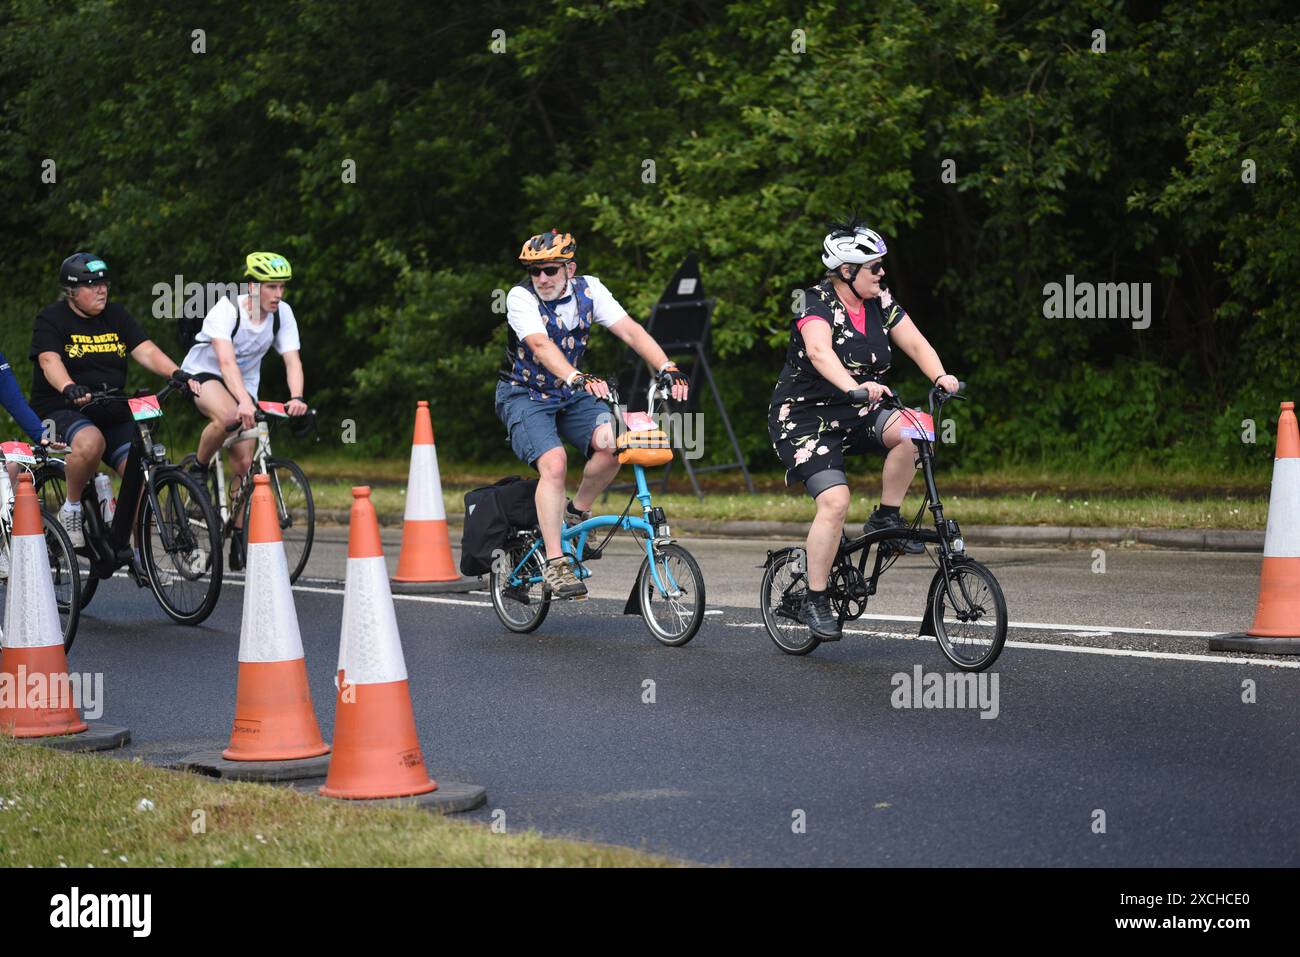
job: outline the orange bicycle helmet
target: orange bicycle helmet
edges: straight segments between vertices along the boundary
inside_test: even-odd
[[[553,228],[550,232],[533,236],[525,242],[518,257],[520,262],[525,263],[552,261],[573,261],[576,250],[576,242],[569,233],[561,234]]]

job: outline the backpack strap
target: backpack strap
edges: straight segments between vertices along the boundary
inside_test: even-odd
[[[280,315],[278,307],[273,314],[273,342],[277,338],[280,327]],[[242,317],[237,304],[236,305],[236,321],[231,333],[231,339],[232,343],[239,329]]]

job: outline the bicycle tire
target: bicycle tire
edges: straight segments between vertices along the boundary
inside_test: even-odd
[[[290,581],[294,584],[306,566],[314,540],[315,513],[313,496],[305,472],[295,463],[289,459],[269,458],[267,464],[272,492],[275,498]],[[252,496],[250,492],[243,504],[243,529],[250,526]],[[290,482],[286,484],[276,472],[282,471],[288,474]],[[294,485],[298,486],[301,494],[285,495]],[[256,461],[253,466],[253,474],[261,474]],[[303,511],[303,517],[295,518],[294,511]],[[295,534],[295,529],[304,529],[303,535]],[[299,500],[286,503],[286,498]]]
[[[787,569],[793,559],[793,551],[788,549],[782,553],[774,555],[766,568],[760,587],[760,606],[765,628],[769,637],[784,653],[797,656],[807,655],[819,646],[821,639],[805,624],[778,617],[776,613],[786,602],[787,591],[795,584],[794,574]],[[807,587],[805,582],[794,590],[801,601]]]
[[[70,650],[75,639],[80,611],[79,576],[76,556],[69,537],[59,522],[42,509],[42,524],[47,553],[50,560],[56,606],[59,612],[65,653]],[[10,562],[10,575],[13,568],[12,533],[10,528],[5,527],[3,546]],[[7,599],[9,580],[7,576],[3,581]],[[66,588],[66,594],[61,594]]]
[[[976,561],[967,559],[950,566],[949,588],[943,588],[944,569],[938,569],[931,583],[929,594],[930,611],[939,647],[950,663],[959,670],[975,672],[985,670],[998,658],[1006,639],[1008,616],[1004,595],[996,578],[987,567]],[[973,598],[975,578],[985,586],[978,598]],[[946,608],[950,601],[966,604],[962,610]],[[970,636],[957,637],[955,633],[970,626]],[[963,615],[976,614],[972,621],[960,620]]]
[[[38,469],[34,476],[34,484],[43,510],[52,516],[56,516],[66,497],[66,481],[64,471],[61,467],[46,465]],[[78,558],[79,611],[84,610],[95,595],[100,579],[93,572],[89,559],[73,549]]]
[[[70,651],[76,636],[81,606],[81,578],[78,559],[68,534],[56,518],[43,510],[42,520],[47,550],[51,558],[51,572],[54,577],[56,602],[64,628],[64,652]],[[60,587],[64,584],[62,580],[66,576],[66,587],[68,591],[66,597],[60,597]],[[57,568],[54,561],[56,553],[58,557]]]
[[[516,538],[503,553],[502,557],[494,561],[489,577],[489,591],[496,616],[508,630],[520,634],[529,633],[537,629],[544,621],[550,608],[551,593],[544,580],[530,586],[525,593],[528,600],[526,604],[505,595],[505,583],[511,573],[519,564],[533,543],[531,538]],[[528,565],[524,569],[530,577],[543,575],[542,554],[540,549],[533,551]],[[527,612],[519,612],[523,608],[531,609]]]
[[[219,599],[223,572],[220,528],[213,508],[201,484],[190,475],[174,467],[168,467],[154,472],[151,478],[155,495],[161,507],[168,510],[168,516],[155,516],[153,504],[149,496],[145,495],[141,504],[137,533],[141,548],[141,556],[149,585],[164,612],[177,623],[196,626],[208,617]],[[165,590],[177,575],[191,583],[207,579],[202,598],[192,607],[180,607]],[[160,530],[162,521],[168,521],[180,545],[173,554],[166,551]],[[172,572],[160,566],[154,545],[160,546],[172,565]],[[203,530],[196,530],[195,513],[202,513]],[[188,501],[181,502],[173,489],[183,488]],[[201,563],[202,570],[195,569]]]
[[[679,593],[693,596],[694,606],[688,617],[684,619],[678,608],[678,596],[661,594],[654,582],[649,558],[643,559],[638,581],[641,615],[652,635],[662,644],[672,647],[685,646],[697,633],[704,619],[706,593],[704,578],[697,562],[688,550],[675,543],[665,543],[654,549],[663,559],[656,558],[656,564],[662,581],[665,570],[669,572]],[[680,631],[671,631],[661,626],[654,610],[658,607],[666,607],[684,626]],[[674,558],[681,564],[679,569],[668,568],[670,558]],[[683,569],[688,573],[692,583],[686,582],[678,572]]]

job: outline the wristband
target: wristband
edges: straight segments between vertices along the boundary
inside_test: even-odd
[[[936,376],[931,385],[937,385],[938,380],[948,374],[946,373],[942,373],[938,376]]]
[[[300,395],[296,396],[291,396],[289,401],[296,401],[305,402],[305,398]]]
[[[675,367],[676,363],[671,360],[667,360],[664,364],[659,367],[658,373],[661,374],[670,367]]]
[[[571,387],[574,381],[581,373],[576,369],[570,376],[566,378],[565,383],[566,386]]]

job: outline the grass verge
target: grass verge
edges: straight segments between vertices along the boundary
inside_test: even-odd
[[[417,809],[361,807],[267,785],[217,782],[191,774],[165,771],[142,763],[99,756],[66,754],[0,737],[0,866],[75,867],[321,867],[419,866],[424,867],[617,867],[670,866],[675,862],[629,849],[544,837],[534,832],[495,833],[487,826],[454,820]],[[142,800],[152,803],[152,810],[139,810]]]
[[[1012,494],[989,492],[950,493],[941,486],[946,515],[964,524],[1081,526],[1097,527],[1263,529],[1267,523],[1268,497],[1215,496],[1198,498],[1176,498],[1168,495],[1152,494],[1119,497],[1083,495],[1046,491]],[[791,492],[730,493],[709,491],[702,501],[690,493],[654,494],[654,504],[664,507],[671,522],[684,520],[713,521],[749,520],[811,522],[815,509],[808,496]],[[351,482],[313,478],[312,487],[318,509],[345,510],[351,506]],[[404,508],[404,486],[378,484],[372,488],[372,499],[381,514],[399,518]],[[850,511],[849,522],[864,522],[876,503],[873,492],[857,491]],[[463,513],[463,494],[475,485],[448,484],[444,477],[443,494],[448,513]],[[622,491],[596,503],[594,513],[620,513],[629,493]],[[922,498],[913,494],[906,499],[902,511],[910,518],[920,506]],[[576,488],[576,477],[568,487]]]

